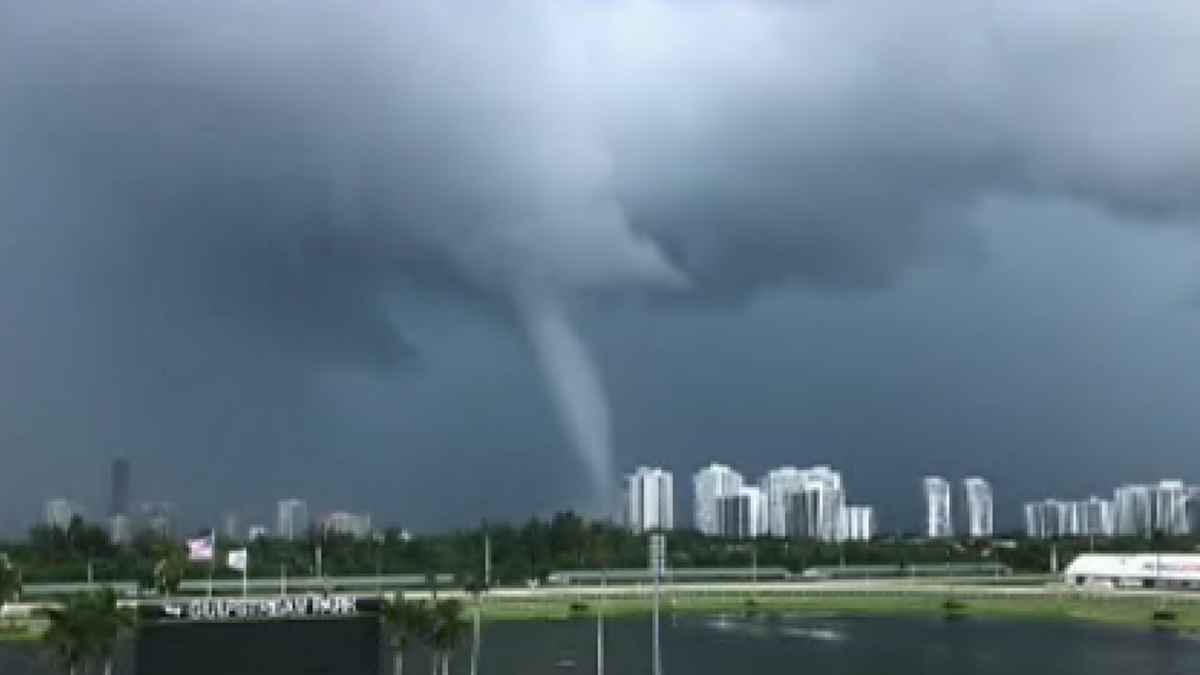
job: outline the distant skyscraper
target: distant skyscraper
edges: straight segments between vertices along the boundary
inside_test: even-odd
[[[237,513],[233,512],[227,512],[223,518],[222,536],[227,540],[235,542],[242,541],[242,533],[240,527],[240,521]]]
[[[339,511],[327,514],[321,521],[321,530],[328,534],[343,535],[363,539],[369,537],[371,533],[371,515]]]
[[[109,533],[113,543],[120,544],[127,544],[131,542],[133,537],[133,533],[132,518],[128,515],[120,514],[109,517]]]
[[[993,499],[990,485],[985,479],[977,477],[970,477],[963,480],[963,502],[966,518],[966,532],[969,537],[975,539],[983,539],[990,538],[993,534]]]
[[[1112,537],[1114,530],[1114,515],[1112,502],[1093,495],[1087,500],[1082,502],[1084,511],[1083,535],[1097,537]]]
[[[167,502],[148,502],[141,505],[142,520],[147,530],[162,537],[171,537],[173,530],[172,505]]]
[[[1133,537],[1149,537],[1154,527],[1154,521],[1152,487],[1144,485],[1125,485],[1117,488],[1114,492],[1114,506],[1115,532],[1118,536]]]
[[[697,530],[704,534],[712,536],[720,534],[719,517],[717,500],[722,497],[736,494],[743,485],[743,478],[741,474],[727,466],[714,463],[696,473],[694,480],[694,523]]]
[[[742,486],[732,494],[723,495],[717,498],[718,522],[718,532],[722,537],[745,539],[758,537],[766,534],[766,497],[760,488],[749,486]]]
[[[645,532],[672,529],[674,525],[673,510],[673,478],[671,473],[658,468],[640,467],[626,479],[626,506],[627,524],[633,532]]]
[[[1182,481],[1174,480],[1162,480],[1154,489],[1154,530],[1164,535],[1173,536],[1184,535],[1188,533],[1186,506],[1189,493],[1188,488]]]
[[[876,529],[874,508],[870,506],[848,506],[844,508],[845,518],[845,531],[844,538],[853,541],[870,541],[874,535]]]
[[[1189,495],[1187,504],[1185,508],[1189,527],[1189,533],[1193,535],[1200,535],[1200,487],[1192,487],[1189,491]]]
[[[109,516],[131,516],[131,465],[129,460],[125,458],[118,458],[113,460],[111,467],[110,508]]]
[[[785,492],[787,536],[795,538],[820,539],[824,542],[832,542],[845,538],[846,518],[846,498],[841,486],[841,475],[827,466],[816,466],[800,472],[799,490]]]
[[[925,478],[923,482],[927,512],[927,522],[926,533],[929,538],[948,538],[953,536],[953,530],[951,516],[951,490],[950,485],[944,478],[931,476]]]
[[[1023,507],[1026,537],[1038,539],[1043,539],[1047,538],[1047,531],[1045,515],[1045,511],[1041,502],[1025,503]]]
[[[286,499],[278,502],[277,535],[281,538],[287,540],[293,540],[303,537],[308,532],[309,518],[307,505],[304,501],[297,499]]]
[[[64,531],[68,529],[73,519],[78,515],[80,515],[80,511],[76,505],[67,499],[55,499],[47,502],[45,506],[45,521],[47,526]]]
[[[771,536],[819,539],[825,541],[834,541],[842,538],[844,525],[844,496],[840,474],[826,466],[818,466],[800,471],[789,467],[769,473],[763,480],[764,491],[767,495],[769,515],[767,523],[776,529],[769,529]]]
[[[792,466],[786,466],[770,471],[762,478],[761,485],[767,504],[767,513],[768,531],[771,536],[778,537],[786,537],[789,531],[788,516],[788,496],[799,493],[805,489],[805,479],[804,472]]]

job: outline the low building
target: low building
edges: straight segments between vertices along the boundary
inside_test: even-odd
[[[1200,554],[1106,554],[1088,553],[1079,555],[1067,567],[1063,574],[1066,583],[1076,586],[1098,586],[1108,588],[1162,588],[1200,590]]]

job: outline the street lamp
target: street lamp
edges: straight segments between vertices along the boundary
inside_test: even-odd
[[[653,675],[662,675],[660,640],[660,576],[665,564],[665,539],[663,534],[650,534],[650,561],[653,579]]]

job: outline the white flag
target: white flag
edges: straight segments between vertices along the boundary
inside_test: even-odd
[[[248,566],[248,554],[247,549],[243,548],[242,549],[232,550],[228,552],[227,559],[227,565],[231,568],[245,572]]]

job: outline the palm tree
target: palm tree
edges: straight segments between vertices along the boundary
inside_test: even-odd
[[[425,638],[428,646],[433,653],[432,666],[432,675],[438,675],[439,664],[441,675],[448,675],[450,659],[454,650],[461,642],[467,630],[467,622],[463,619],[463,603],[456,599],[447,599],[434,604],[429,612]]]
[[[19,571],[13,567],[7,557],[0,554],[0,613],[2,613],[3,608],[6,603],[18,597],[21,591],[22,584]]]
[[[61,607],[47,607],[38,610],[37,614],[48,622],[48,626],[43,635],[42,641],[48,656],[62,672],[68,675],[78,675],[86,663],[90,647],[91,636],[82,598],[74,597]]]
[[[73,596],[64,606],[43,608],[38,614],[50,624],[43,636],[43,643],[52,660],[68,675],[76,675],[84,671],[89,664],[102,663],[105,675],[111,675],[115,649],[121,637],[133,627],[134,619],[132,612],[119,606],[115,592],[109,587],[96,592]]]
[[[424,630],[426,612],[422,603],[405,600],[398,592],[395,600],[385,603],[382,610],[382,617],[389,634],[392,645],[395,650],[393,665],[393,675],[403,675],[403,658],[413,639],[421,637]]]
[[[152,585],[155,591],[160,595],[168,597],[179,588],[181,583],[185,564],[180,554],[176,551],[171,551],[164,554],[155,565],[152,572]]]
[[[104,675],[112,675],[113,657],[118,643],[122,637],[133,630],[135,622],[135,616],[132,610],[120,607],[115,591],[111,587],[106,587],[88,597],[93,633],[93,657],[102,662]]]

